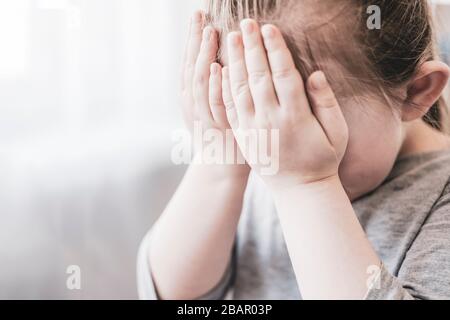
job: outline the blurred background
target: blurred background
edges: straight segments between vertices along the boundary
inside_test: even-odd
[[[183,173],[184,168],[172,167],[170,157],[173,130],[183,127],[177,98],[179,83],[178,77],[190,13],[200,6],[197,0],[0,0],[0,299],[92,299],[136,299],[135,263],[139,242],[163,208]],[[81,269],[82,290],[69,291],[66,286],[66,267],[77,264]]]
[[[172,166],[170,159],[173,131],[182,127],[178,97],[178,76],[189,16],[200,4],[201,0],[0,0],[0,299],[137,299],[135,272],[136,255],[140,241],[164,207],[186,168]],[[68,290],[66,268],[74,264],[81,268],[81,290]],[[450,53],[450,30],[441,24],[439,38],[444,57]],[[437,1],[435,12],[439,17],[438,21],[449,21],[448,1]]]

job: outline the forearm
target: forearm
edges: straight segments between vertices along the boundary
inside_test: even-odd
[[[372,266],[380,266],[381,263],[365,234],[356,216],[351,204],[338,177],[334,177],[320,182],[284,190],[275,190],[276,203],[287,244],[303,298],[308,299],[363,299],[368,290],[368,268]]]
[[[218,284],[224,275],[229,263],[242,207],[243,198],[248,179],[249,169],[243,166],[237,167],[221,165],[214,166],[198,165],[192,165],[188,171],[182,183],[154,229],[153,241],[150,250],[150,262],[158,292],[162,299],[194,299],[206,294]]]

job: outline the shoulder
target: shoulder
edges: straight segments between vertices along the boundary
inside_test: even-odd
[[[393,274],[397,272],[404,255],[417,239],[419,234],[425,235],[424,230],[433,225],[433,220],[440,216],[443,221],[450,210],[450,189],[449,185],[450,175],[450,152],[421,155],[400,160],[395,167],[392,174],[385,183],[372,193],[360,199],[353,203],[357,216],[373,245]]]
[[[430,212],[435,204],[442,196],[450,191],[449,187],[450,177],[450,151],[440,152],[424,154],[401,159],[397,162],[393,169],[391,174],[381,186],[373,192],[358,200],[353,204],[363,211],[371,211],[378,209],[383,212],[395,212],[399,210],[403,212],[408,209],[413,212],[418,210]]]
[[[390,176],[387,181],[403,179],[401,180],[409,180],[416,181],[420,180],[433,182],[433,177],[437,176],[450,178],[450,150],[442,151],[429,153],[403,158],[397,161]]]

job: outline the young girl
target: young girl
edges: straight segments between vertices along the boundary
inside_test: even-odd
[[[258,140],[258,136],[244,135],[251,129],[276,130],[279,134],[279,146],[270,150],[279,162],[279,169],[275,175],[261,175],[262,164],[248,160],[251,166],[234,164],[192,165],[165,212],[144,241],[140,251],[138,270],[140,296],[147,299],[357,299],[425,299],[450,298],[450,145],[448,137],[442,133],[445,126],[445,108],[439,101],[449,77],[449,68],[434,58],[434,42],[427,0],[396,1],[314,0],[209,0],[208,14],[197,13],[192,19],[183,79],[184,109],[188,125],[200,121],[203,127],[223,130],[232,129],[238,146],[247,160],[256,158],[251,150],[242,147],[248,137]],[[381,30],[367,27],[368,5],[377,5],[381,11]]]

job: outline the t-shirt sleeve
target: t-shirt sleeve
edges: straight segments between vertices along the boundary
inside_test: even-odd
[[[148,254],[152,239],[152,232],[150,231],[145,237],[142,242],[138,253],[137,264],[137,275],[138,295],[141,300],[159,300],[159,298],[152,274],[151,265]],[[225,300],[231,293],[232,283],[234,279],[236,260],[236,254],[234,249],[232,257],[232,260],[219,284],[212,290],[208,293],[195,300]]]
[[[415,240],[407,253],[396,277],[389,273],[384,266],[379,273],[377,281],[374,282],[366,297],[367,300],[430,300],[441,299],[445,300],[450,299],[450,193],[446,193],[437,203],[428,217]]]

